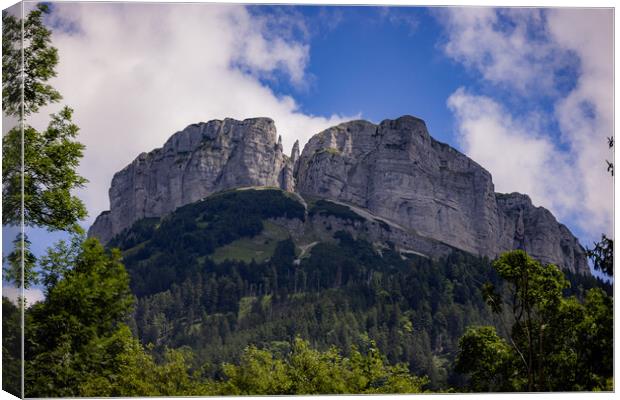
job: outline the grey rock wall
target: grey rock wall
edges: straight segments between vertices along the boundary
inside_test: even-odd
[[[283,154],[281,141],[277,136],[274,122],[267,118],[255,118],[242,121],[228,119],[190,125],[182,131],[176,133],[160,148],[140,155],[129,165],[114,175],[109,192],[110,210],[101,214],[89,230],[89,236],[94,236],[105,242],[141,218],[162,216],[183,205],[197,201],[215,192],[237,187],[252,186],[265,186],[278,187],[290,191],[294,190],[293,166],[288,157]]]
[[[178,207],[201,199],[215,192],[237,187],[270,186],[312,197],[329,199],[356,207],[359,212],[370,212],[373,218],[380,217],[401,227],[388,239],[405,249],[422,252],[431,256],[441,256],[449,246],[492,258],[505,251],[520,248],[541,261],[556,264],[574,272],[589,273],[585,251],[567,228],[559,223],[547,209],[533,206],[526,194],[495,194],[491,174],[468,157],[449,146],[432,139],[423,120],[410,116],[404,116],[395,120],[386,120],[377,125],[366,121],[351,121],[328,129],[312,137],[300,154],[299,143],[295,143],[290,157],[285,155],[273,121],[267,118],[240,120],[226,119],[191,125],[171,137],[162,148],[143,154],[114,176],[110,190],[110,210],[101,214],[88,232],[106,242],[138,219],[165,215]],[[388,234],[378,229],[371,239],[378,240]]]
[[[477,254],[488,254],[496,250],[492,239],[497,233],[498,215],[491,175],[476,163],[454,149],[431,138],[423,121],[413,117],[402,117],[393,121],[385,121],[378,125],[363,121],[356,121],[331,128],[312,138],[301,155],[297,185],[300,193],[340,200],[365,208],[376,214],[392,220],[425,236],[437,238],[450,245]]]
[[[364,121],[352,121],[328,129],[312,137],[300,155],[296,187],[301,194],[337,200],[367,209],[376,215],[392,220],[421,236],[440,241],[456,248],[493,258],[507,250],[521,248],[544,262],[551,262],[573,271],[589,273],[584,251],[575,237],[544,208],[534,207],[528,197],[516,194],[506,196],[496,195],[490,173],[457,150],[430,137],[424,122],[416,117],[404,116],[395,120],[386,120],[377,125]]]
[[[565,225],[559,223],[549,210],[542,207],[535,207],[528,196],[520,193],[502,194],[497,193],[496,197],[499,210],[499,228],[498,245],[501,252],[512,249],[523,249],[534,258],[544,263],[554,263],[575,272],[584,273],[589,273],[585,250]]]

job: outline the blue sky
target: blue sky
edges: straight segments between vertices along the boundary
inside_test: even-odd
[[[613,157],[604,140],[613,133],[613,13],[608,9],[498,9],[484,8],[227,6],[173,4],[58,3],[46,22],[53,30],[53,43],[59,50],[58,77],[52,81],[75,111],[75,120],[82,130],[79,138],[88,146],[80,171],[91,183],[77,194],[86,202],[90,214],[83,226],[88,227],[99,213],[109,207],[107,192],[113,173],[131,162],[139,153],[161,146],[170,135],[194,122],[216,119],[268,116],[274,119],[288,151],[297,138],[303,145],[314,133],[343,121],[359,117],[376,122],[410,113],[425,120],[432,136],[464,152],[492,173],[497,192],[528,192],[535,205],[547,207],[587,245],[604,233],[612,234],[612,180],[606,172],[604,160]],[[32,246],[38,254],[60,235],[31,230]],[[29,121],[33,126],[44,127],[48,114],[59,108],[51,105]],[[12,238],[5,234],[2,242],[5,253]]]
[[[438,41],[442,34],[441,27],[428,9],[415,7],[386,8],[368,7],[295,7],[297,11],[313,26],[320,26],[310,33],[310,58],[307,69],[310,80],[309,88],[297,89],[286,81],[266,82],[278,93],[292,93],[303,111],[310,114],[327,115],[334,113],[345,115],[360,115],[364,118],[375,122],[408,114],[414,114],[424,119],[436,139],[448,142],[452,141],[452,116],[447,109],[446,100],[452,92],[465,82],[476,84],[460,66],[438,53]],[[266,15],[275,7],[253,7],[251,11]],[[327,14],[332,15],[334,27],[321,21]]]

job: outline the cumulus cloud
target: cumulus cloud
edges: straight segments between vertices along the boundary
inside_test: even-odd
[[[443,45],[444,50],[447,55],[471,69],[480,73],[484,80],[516,90],[523,94],[533,91],[554,92],[556,79],[554,72],[559,69],[571,67],[574,63],[569,54],[548,41],[548,27],[543,9],[532,8],[528,9],[512,8],[508,9],[472,8],[443,8],[437,13],[446,28],[447,40]]]
[[[230,5],[188,4],[56,3],[47,23],[53,28],[53,42],[59,51],[58,76],[51,82],[64,96],[62,103],[75,108],[74,119],[81,129],[79,138],[87,147],[80,171],[90,182],[87,188],[78,193],[88,206],[90,223],[100,211],[109,208],[107,192],[113,173],[124,167],[140,153],[161,146],[170,135],[192,123],[228,117],[239,119],[261,116],[273,117],[287,151],[297,138],[303,144],[314,134],[347,118],[336,115],[326,117],[307,115],[300,111],[293,97],[274,93],[264,81],[277,80],[296,86],[303,86],[309,57],[309,46],[304,35],[290,35],[291,19],[270,20],[267,16],[253,15],[244,6]],[[47,108],[28,122],[41,128],[48,122],[47,114],[59,109],[57,105]]]
[[[460,146],[466,150],[467,154],[492,173],[496,191],[501,192],[510,192],[517,191],[529,194],[536,203],[543,204],[555,212],[557,216],[567,216],[578,205],[578,192],[581,188],[572,186],[568,187],[567,183],[572,181],[573,172],[572,163],[568,156],[558,149],[550,138],[539,133],[535,128],[538,124],[535,118],[515,119],[501,104],[486,96],[475,95],[467,92],[464,88],[460,88],[448,98],[448,106],[455,114],[458,125],[458,138]]]
[[[231,61],[251,74],[262,75],[269,74],[279,70],[286,74],[294,85],[302,86],[305,75],[305,68],[309,58],[309,45],[292,40],[296,31],[301,31],[303,40],[308,38],[307,28],[300,14],[296,13],[275,12],[274,15],[251,15],[244,9],[240,9],[230,15],[230,22],[235,31],[235,39]]]
[[[549,26],[552,37],[559,46],[574,51],[579,57],[581,64],[581,72],[575,89],[556,103],[555,112],[563,138],[570,145],[575,161],[574,171],[576,180],[583,189],[583,196],[580,200],[586,208],[586,212],[581,219],[581,224],[613,235],[613,223],[612,219],[613,207],[613,186],[609,176],[605,171],[604,159],[612,159],[606,138],[613,136],[614,123],[613,94],[613,15],[610,10],[592,9],[586,10],[556,9],[549,13]]]
[[[535,101],[542,91],[554,104],[547,112],[542,105],[537,113],[514,111],[502,105],[499,100],[461,88],[449,98],[448,105],[456,117],[458,138],[465,152],[492,172],[498,191],[519,191],[529,193],[535,203],[551,209],[560,220],[573,222],[592,241],[602,233],[613,234],[613,181],[607,172],[604,160],[612,157],[605,138],[613,135],[613,15],[609,9],[561,9],[546,10],[534,9],[502,10],[484,8],[446,9],[439,18],[445,25],[448,39],[444,48],[447,55],[479,72],[483,81],[510,90],[524,102]],[[560,86],[567,76],[574,83],[568,88]],[[553,124],[539,122],[540,118],[551,120]]]

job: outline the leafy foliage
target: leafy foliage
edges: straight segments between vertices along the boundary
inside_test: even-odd
[[[87,181],[76,173],[76,169],[83,154],[84,146],[75,140],[79,129],[71,120],[73,110],[65,106],[58,114],[52,115],[52,119],[46,131],[40,132],[31,127],[24,127],[24,179],[24,223],[28,226],[46,227],[51,230],[81,231],[76,222],[86,217],[86,209],[80,199],[70,193],[73,189],[82,187]],[[19,224],[21,220],[22,185],[21,130],[15,127],[3,137],[3,224],[14,225]]]
[[[21,314],[20,309],[7,298],[3,296],[2,301],[2,390],[6,391],[18,397],[21,397]]]
[[[613,373],[613,362],[608,347],[604,350],[599,346],[610,346],[613,339],[612,300],[601,290],[596,288],[586,291],[585,302],[581,303],[576,297],[565,298],[562,293],[569,283],[555,265],[544,266],[532,259],[523,251],[517,250],[503,254],[493,265],[506,284],[499,292],[492,284],[485,287],[484,297],[498,317],[507,334],[507,341],[498,337],[493,327],[483,327],[469,330],[459,343],[457,366],[460,371],[470,375],[469,387],[475,391],[515,390],[520,391],[594,390],[610,390]],[[507,327],[506,319],[511,320],[511,328]],[[594,353],[599,360],[594,360]]]
[[[512,300],[507,298],[508,288],[488,260],[456,251],[448,257],[435,261],[412,255],[406,257],[389,248],[378,251],[369,243],[342,231],[333,233],[334,241],[316,243],[301,260],[296,259],[296,242],[291,238],[280,241],[270,259],[261,262],[223,261],[216,263],[199,249],[189,246],[181,253],[152,243],[155,235],[172,240],[174,235],[167,224],[151,221],[119,236],[116,244],[124,249],[124,259],[131,278],[132,289],[138,298],[131,326],[144,345],[152,344],[156,354],[163,356],[165,349],[187,346],[194,351],[194,367],[208,361],[205,373],[213,379],[220,373],[213,365],[240,360],[242,348],[253,345],[276,350],[280,343],[288,343],[298,335],[311,341],[312,346],[325,351],[334,346],[342,350],[345,357],[351,357],[351,344],[362,348],[370,338],[391,363],[405,363],[411,374],[429,376],[429,387],[436,391],[465,384],[466,377],[452,369],[460,338],[470,325],[496,325],[503,337],[510,332],[509,325],[498,322],[480,294],[484,281],[501,294],[504,320],[512,307]],[[588,289],[595,287],[611,288],[595,278],[569,274],[573,287],[557,286],[560,294],[573,294],[584,300]],[[218,210],[210,218],[227,220],[226,213],[232,213],[241,219],[253,219],[253,211],[239,206],[234,210]],[[190,231],[211,229],[188,204],[185,212],[196,225]],[[237,203],[256,200],[253,191],[240,191],[235,199]],[[538,283],[544,287],[557,276],[552,274]],[[168,218],[178,221],[174,213]],[[143,256],[137,255],[148,247]]]
[[[520,252],[501,257],[492,269],[488,260],[457,252],[437,262],[418,256],[404,257],[390,248],[377,251],[371,244],[342,231],[334,233],[334,241],[315,244],[304,259],[296,260],[296,242],[291,238],[279,242],[271,258],[263,262],[226,261],[216,264],[198,250],[168,259],[167,270],[186,273],[171,276],[164,289],[138,296],[132,313],[134,298],[129,290],[130,281],[116,250],[106,252],[96,240],[75,238],[71,243],[60,242],[41,259],[41,278],[47,297],[27,310],[26,364],[28,396],[136,396],[349,393],[416,393],[426,389],[443,390],[466,382],[472,390],[527,390],[527,370],[514,347],[527,355],[527,328],[536,333],[535,350],[542,344],[543,355],[535,354],[533,366],[544,360],[543,381],[535,373],[535,390],[610,388],[612,334],[611,299],[589,281],[574,275],[576,298],[564,299],[567,284],[559,271],[539,265]],[[155,255],[160,249],[151,241],[155,235],[165,238],[175,226],[159,220],[145,221],[116,239],[125,252],[126,266],[135,282],[148,282],[143,275],[154,274],[154,281],[167,279],[151,268],[154,257],[138,258],[135,253],[148,245]],[[255,210],[218,209],[208,216],[187,207],[184,218],[168,217],[208,230],[222,220],[232,221],[228,214],[251,219]],[[500,335],[493,327],[465,328],[493,323],[493,314],[479,294],[485,281],[484,292],[502,305],[496,309],[498,316],[521,322],[506,330],[500,322]],[[267,215],[296,215],[286,212],[286,201]],[[242,203],[244,195],[255,202],[257,193],[250,191],[235,199]],[[530,329],[526,318],[528,307],[532,312]],[[523,315],[519,320],[511,310]]]
[[[218,229],[215,224],[205,222],[203,215],[189,205],[183,211],[183,219],[174,213],[162,221],[143,221],[116,238],[114,244],[124,250],[124,261],[131,278],[132,291],[139,297],[131,326],[144,345],[153,344],[155,352],[163,356],[166,348],[191,347],[196,355],[194,363],[208,362],[212,365],[239,360],[242,349],[250,345],[270,346],[274,343],[289,342],[298,334],[320,350],[336,346],[349,356],[351,344],[362,348],[368,338],[374,340],[391,363],[405,363],[412,374],[429,376],[432,388],[446,387],[452,374],[450,363],[456,351],[459,338],[468,324],[492,321],[492,316],[482,299],[477,296],[481,282],[498,280],[487,260],[456,252],[446,259],[435,261],[416,256],[404,257],[390,248],[378,253],[369,242],[355,239],[345,232],[334,232],[334,242],[317,243],[302,260],[296,261],[296,244],[291,238],[280,241],[270,258],[262,262],[244,262],[231,260],[215,263],[200,245],[183,247],[182,251],[167,246],[179,236],[175,226],[185,225],[188,233]],[[229,228],[235,230],[235,220],[250,220],[256,218],[264,225],[264,216],[285,216],[287,206],[301,207],[296,201],[287,201],[270,213],[256,215],[257,210],[248,209],[241,203],[256,203],[260,197],[289,199],[280,191],[244,191],[236,193],[230,209],[212,210],[209,219],[230,221]],[[209,376],[216,377],[216,369],[207,369]]]
[[[49,103],[59,101],[62,95],[46,82],[56,76],[55,68],[58,62],[58,50],[51,45],[51,33],[45,26],[43,22],[44,14],[49,13],[49,6],[41,2],[37,8],[31,11],[23,22],[23,31],[21,20],[3,10],[3,37],[2,76],[3,86],[2,91],[3,111],[8,115],[21,116],[23,103],[23,111],[25,116],[35,113],[43,106]],[[22,96],[22,81],[23,83],[23,99]]]
[[[44,257],[46,290],[46,299],[27,310],[26,385],[27,397],[90,396],[152,396],[260,394],[361,393],[417,393],[428,381],[411,375],[405,365],[390,365],[372,341],[365,354],[352,346],[349,358],[341,356],[334,346],[325,353],[312,349],[307,341],[294,339],[289,351],[261,350],[251,346],[244,351],[238,365],[227,363],[221,366],[216,375],[209,377],[203,368],[192,366],[193,354],[188,349],[164,350],[162,358],[154,357],[134,338],[125,322],[133,300],[128,287],[128,277],[121,262],[118,251],[106,252],[96,239],[88,239],[82,242],[76,239],[71,245],[61,242]],[[280,245],[280,262],[291,261],[285,255],[291,252],[290,243]],[[10,334],[19,324],[11,318],[4,330]],[[16,308],[8,303],[5,308],[9,317],[15,313]],[[10,349],[3,349],[10,360]]]
[[[58,62],[57,50],[51,45],[51,31],[43,24],[44,15],[49,12],[49,5],[41,3],[22,20],[3,11],[3,112],[7,115],[19,117],[19,124],[4,135],[2,143],[3,225],[20,225],[42,227],[52,230],[63,230],[73,232],[82,232],[77,222],[86,216],[85,205],[71,191],[84,185],[87,181],[76,173],[84,148],[76,139],[79,129],[71,120],[73,111],[67,106],[53,116],[46,130],[40,132],[24,123],[25,116],[35,113],[43,106],[60,100],[62,96],[47,81],[56,75],[55,68]],[[21,285],[21,262],[25,262],[24,286],[36,283],[35,266],[36,260],[26,247],[22,249],[21,237],[17,237],[15,249],[9,261],[8,276],[17,285]]]
[[[210,394],[208,386],[203,383],[198,375],[191,373],[187,361],[191,358],[191,354],[186,351],[178,350],[166,350],[163,362],[157,363],[154,359],[132,335],[127,327],[123,326],[115,335],[100,344],[101,354],[113,354],[113,360],[105,371],[94,374],[89,374],[79,386],[79,392],[81,396],[94,397],[103,397],[168,396],[206,395]]]
[[[125,322],[131,310],[133,298],[129,291],[128,278],[120,259],[119,251],[106,252],[96,239],[82,240],[78,236],[69,244],[61,241],[41,260],[44,267],[43,280],[46,290],[46,299],[26,309],[26,397],[88,396],[108,396],[186,395],[206,394],[204,386],[190,374],[187,360],[192,357],[187,351],[177,350],[166,351],[164,360],[158,363],[133,336]],[[4,388],[16,394],[20,392],[20,332],[19,309],[3,297],[3,358],[7,363],[3,367]]]
[[[163,362],[157,363],[130,334],[125,328],[111,341],[121,349],[115,352],[118,369],[102,375],[93,375],[80,385],[80,394],[84,396],[122,396],[241,395],[318,394],[357,393],[420,393],[427,379],[409,375],[406,368],[401,365],[392,366],[386,363],[374,344],[365,355],[355,349],[351,358],[343,358],[335,347],[323,353],[312,349],[306,341],[296,339],[287,354],[279,354],[270,350],[249,346],[244,350],[238,365],[227,363],[221,366],[221,377],[210,379],[201,375],[200,368],[192,371],[187,361],[193,357],[190,352],[182,350],[166,350]]]
[[[18,287],[22,287],[22,279],[26,289],[32,285],[38,283],[38,278],[35,270],[36,262],[36,258],[30,249],[31,243],[26,235],[19,233],[13,243],[13,249],[6,258],[7,264],[3,267],[4,279],[9,282],[13,282]]]
[[[471,372],[469,383],[472,390],[477,392],[490,391],[494,392],[501,391],[508,391],[513,387],[510,381],[510,370],[513,359],[510,346],[501,338],[497,334],[494,327],[488,326],[470,327],[458,342],[460,350],[455,361],[455,367],[457,371],[466,373]]]
[[[613,240],[603,234],[600,242],[596,242],[593,249],[587,249],[587,255],[592,260],[594,268],[610,276],[613,276],[613,253],[614,249],[613,244]]]
[[[87,239],[81,244],[78,254],[71,254],[72,260],[63,259],[53,268],[51,258],[47,266],[58,274],[55,279],[48,279],[49,284],[45,300],[33,305],[27,312],[26,383],[26,397],[77,396],[85,374],[102,375],[114,360],[116,354],[105,351],[107,345],[111,351],[118,348],[112,344],[123,327],[123,322],[130,313],[133,298],[129,290],[128,277],[120,260],[120,254],[117,250],[107,254],[96,239]],[[62,254],[66,251],[60,245],[55,254]]]
[[[305,394],[348,394],[395,393],[420,393],[428,379],[411,376],[404,364],[391,366],[385,362],[376,345],[372,341],[366,355],[361,353],[354,345],[351,351],[351,356],[347,358],[340,355],[338,349],[334,347],[324,352],[312,349],[307,341],[296,338],[292,345],[291,351],[283,357],[279,357],[268,350],[261,350],[253,346],[246,348],[238,365],[226,364],[222,367],[226,379],[215,383],[214,392],[219,395],[282,395]]]

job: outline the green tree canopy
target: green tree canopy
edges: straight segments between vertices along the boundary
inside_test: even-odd
[[[26,313],[26,397],[120,396],[160,396],[208,394],[206,382],[190,372],[191,353],[181,350],[167,350],[161,362],[157,363],[132,334],[126,323],[133,308],[133,296],[129,289],[129,278],[122,263],[119,250],[106,250],[95,238],[85,239],[75,235],[70,243],[60,241],[41,258],[42,272],[41,279],[46,291],[45,300],[31,306]],[[18,328],[19,324],[15,322],[8,328]]]
[[[2,97],[4,114],[15,116],[22,116],[22,103],[24,116],[37,112],[39,108],[53,102],[59,101],[62,97],[47,81],[56,76],[55,68],[58,62],[58,50],[51,45],[51,31],[43,24],[43,15],[49,12],[49,6],[40,2],[37,8],[31,11],[25,19],[22,26],[22,20],[3,10],[3,39],[2,44],[3,50],[2,63],[3,67],[2,76],[3,86]],[[23,83],[23,98],[22,95],[22,81]]]
[[[18,397],[21,396],[21,315],[20,309],[7,298],[3,296],[2,299],[2,389]]]
[[[55,261],[50,258],[47,268],[57,274],[54,279],[49,281],[45,301],[34,304],[28,311],[26,361],[26,388],[28,397],[75,396],[79,394],[79,386],[89,374],[100,375],[113,364],[118,348],[111,344],[120,333],[132,308],[133,297],[129,290],[129,278],[120,260],[120,253],[116,251],[107,252],[96,239],[87,239],[81,245],[77,254],[66,251],[67,245],[59,245],[50,253],[57,257]],[[60,254],[66,254],[68,258],[62,258]]]
[[[471,389],[477,392],[492,391],[509,391],[513,386],[509,373],[513,359],[512,349],[505,341],[497,335],[494,327],[488,326],[469,327],[458,343],[460,350],[455,362],[455,369],[459,372],[467,373],[471,371],[470,382]]]
[[[104,368],[87,374],[79,386],[79,396],[103,397],[170,396],[185,396],[210,395],[209,384],[196,373],[191,373],[189,365],[193,355],[189,352],[181,350],[167,350],[161,362],[157,363],[154,359],[132,335],[128,327],[123,326],[112,336],[94,343],[98,351],[93,353],[93,361],[104,362]]]
[[[31,127],[24,128],[23,180],[24,222],[26,226],[43,227],[53,230],[81,231],[77,222],[87,216],[85,207],[81,200],[70,192],[83,186],[88,181],[76,173],[85,146],[75,140],[80,129],[71,120],[73,111],[66,106],[59,113],[52,115],[52,119],[47,129],[40,133]],[[3,225],[17,225],[21,222],[22,174],[21,132],[19,128],[14,128],[3,137]]]
[[[22,273],[24,274],[23,278],[24,286],[27,290],[32,284],[38,283],[38,278],[35,270],[36,262],[36,258],[30,250],[31,243],[26,235],[19,233],[13,241],[13,249],[11,252],[5,259],[7,263],[5,267],[3,267],[4,277],[5,280],[16,283],[18,287],[21,287],[22,279]],[[23,266],[22,263],[22,257],[23,259]]]
[[[427,379],[410,375],[406,366],[402,364],[389,365],[373,341],[366,354],[362,354],[356,347],[352,348],[350,357],[342,357],[334,346],[324,353],[311,348],[307,341],[296,338],[290,352],[284,356],[277,356],[268,350],[262,350],[250,345],[244,352],[238,365],[228,364],[223,365],[224,379],[213,383],[210,390],[216,395],[270,395],[325,394],[420,393],[424,385],[428,383]]]
[[[3,158],[2,167],[2,181],[3,225],[26,226],[73,232],[82,232],[78,222],[86,217],[86,208],[82,201],[71,192],[82,187],[87,181],[76,172],[85,147],[76,140],[79,129],[72,121],[73,110],[67,107],[52,115],[48,127],[41,132],[25,124],[25,117],[36,112],[43,106],[60,100],[61,96],[47,81],[56,75],[55,68],[58,62],[58,51],[51,44],[51,31],[44,25],[43,16],[50,11],[48,5],[40,4],[22,20],[3,11],[3,112],[7,115],[19,117],[20,123],[3,136],[2,147]],[[35,264],[37,260],[29,250],[24,234],[14,242],[15,246],[5,270],[8,278],[17,286],[21,286],[22,267],[26,270],[24,277],[24,287],[36,282]]]
[[[492,327],[470,328],[460,340],[456,368],[470,376],[470,389],[477,391],[510,390],[524,391],[589,390],[609,390],[613,373],[613,362],[610,357],[613,339],[612,300],[599,289],[592,289],[586,292],[586,299],[583,304],[574,297],[568,298],[563,297],[563,290],[569,286],[561,271],[554,265],[543,265],[529,257],[524,251],[518,250],[502,254],[493,266],[505,282],[504,287],[498,289],[489,284],[484,287],[483,294],[491,308],[498,316],[507,334],[507,340],[500,338]],[[511,320],[511,327],[506,320]]]
[[[594,269],[598,270],[609,276],[613,276],[613,255],[614,247],[613,240],[609,238],[604,234],[603,234],[600,241],[594,243],[594,247],[591,249],[587,249],[587,255],[592,261]]]

